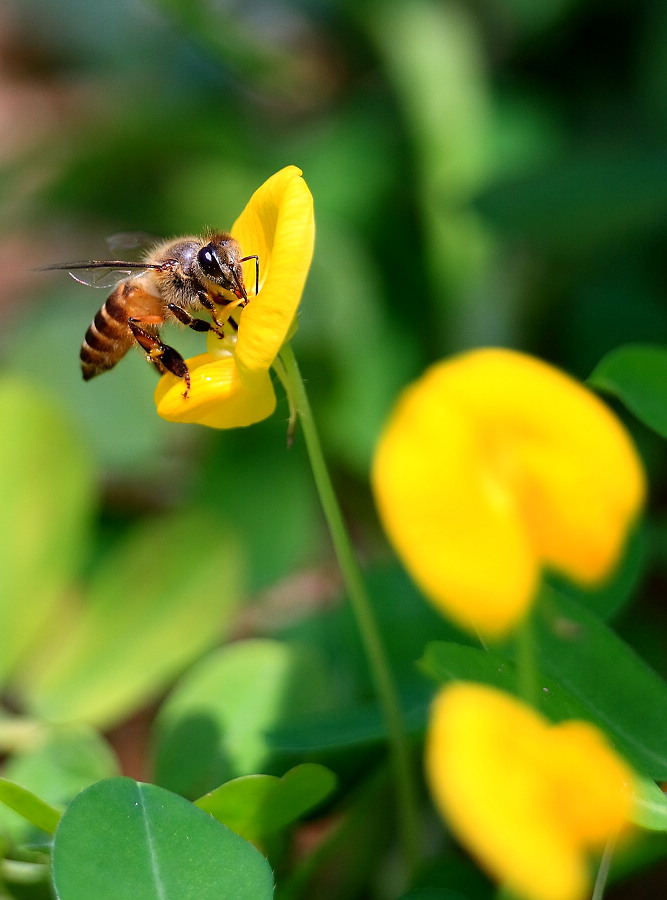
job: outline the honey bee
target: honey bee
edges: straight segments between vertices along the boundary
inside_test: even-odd
[[[87,330],[80,352],[81,366],[84,380],[88,380],[113,368],[136,342],[160,373],[170,372],[185,382],[184,398],[190,390],[190,374],[184,358],[172,347],[162,341],[159,330],[164,323],[174,320],[198,332],[214,331],[220,338],[224,337],[223,324],[218,317],[218,308],[223,307],[222,317],[235,330],[238,326],[231,313],[246,306],[249,299],[244,283],[242,263],[255,259],[255,294],[259,287],[259,261],[257,256],[243,256],[239,243],[227,232],[214,232],[201,236],[179,237],[160,243],[146,254],[144,261],[100,260],[47,267],[68,270],[74,279],[86,284],[96,284],[74,275],[77,270],[105,270],[102,281],[115,274],[117,283]],[[190,314],[202,310],[208,311],[211,321]]]

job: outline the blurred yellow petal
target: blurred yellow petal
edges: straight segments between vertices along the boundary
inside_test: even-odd
[[[540,715],[507,694],[479,684],[457,683],[445,688],[434,701],[426,747],[426,774],[436,805],[458,839],[474,854],[490,875],[526,900],[584,900],[588,887],[587,857],[617,835],[629,817],[632,773],[594,726],[578,721],[552,726]]]
[[[267,180],[255,193],[232,229],[232,233],[239,242],[245,255],[258,254],[260,269],[260,290],[244,310],[240,321],[236,353],[237,362],[242,378],[251,377],[253,373],[269,369],[283,344],[290,335],[312,259],[314,244],[314,220],[312,196],[297,166],[288,166]],[[245,280],[249,290],[254,284],[254,267],[246,263]]]
[[[174,422],[197,423],[210,427],[223,429],[250,425],[270,416],[275,409],[276,398],[269,372],[259,373],[254,379],[251,390],[241,380],[233,356],[218,357],[205,353],[188,360],[191,380],[191,388],[188,396],[184,397],[184,381],[172,375],[164,375],[156,387],[155,400],[158,414],[163,418]]]
[[[628,532],[639,512],[645,493],[644,475],[636,452],[620,422],[594,394],[556,369],[532,357],[509,350],[487,349],[467,353],[432,367],[400,397],[380,439],[373,466],[373,484],[378,507],[386,531],[414,579],[439,608],[463,626],[493,638],[502,636],[523,617],[535,594],[541,569],[547,565],[587,585],[608,577],[619,558]]]

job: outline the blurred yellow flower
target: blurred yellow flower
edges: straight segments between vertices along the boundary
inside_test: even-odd
[[[191,388],[187,398],[183,397],[182,380],[169,374],[162,377],[154,394],[159,415],[171,421],[194,422],[216,428],[229,428],[251,424],[269,416],[275,409],[276,399],[269,371],[281,348],[296,328],[296,314],[312,259],[314,242],[314,221],[312,196],[297,166],[288,166],[269,178],[253,195],[231,230],[246,255],[258,255],[260,281],[258,295],[253,296],[255,281],[254,261],[245,262],[245,280],[251,300],[240,316],[237,334],[221,340],[212,332],[208,337],[207,352],[187,361],[191,376]]]
[[[490,875],[525,900],[583,900],[587,892],[589,853],[600,851],[608,839],[614,839],[626,823],[630,812],[633,773],[609,746],[604,736],[591,724],[574,720],[551,726],[546,719],[511,696],[490,687],[469,683],[455,683],[443,689],[434,702],[426,747],[426,774],[436,806],[459,840],[472,852]]]
[[[610,575],[621,554],[626,536],[644,500],[645,482],[640,460],[625,430],[610,410],[590,391],[556,369],[530,356],[504,349],[480,349],[434,365],[402,394],[381,436],[374,460],[372,480],[379,512],[388,535],[412,576],[432,602],[460,625],[492,639],[501,637],[523,617],[536,593],[542,567],[550,567],[585,585],[593,585]]]

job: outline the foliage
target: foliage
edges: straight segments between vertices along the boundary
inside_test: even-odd
[[[607,897],[647,879],[659,893],[667,852],[665,800],[657,784],[667,780],[664,604],[667,345],[664,263],[667,106],[667,14],[660,3],[601,4],[588,0],[440,0],[218,4],[173,0],[86,5],[70,0],[11,0],[2,15],[0,91],[6,118],[0,142],[1,373],[0,728],[0,895],[17,900],[148,897],[410,900],[484,900],[496,891],[434,817],[425,790],[417,798],[428,839],[413,873],[400,858],[386,721],[333,558],[299,430],[288,445],[288,405],[278,388],[278,414],[247,429],[220,433],[158,419],[151,399],[156,377],[139,354],[129,354],[112,373],[83,385],[77,360],[82,334],[107,295],[36,267],[106,255],[108,236],[136,230],[161,237],[231,227],[256,186],[288,163],[300,166],[315,199],[316,247],[294,341],[343,510],[364,566],[373,610],[396,686],[415,764],[419,766],[430,701],[443,684],[468,679],[521,695],[521,647],[511,640],[486,650],[431,609],[391,555],[377,521],[367,478],[375,444],[399,389],[445,354],[485,345],[514,347],[548,360],[601,393],[628,425],[648,472],[649,506],[612,581],[592,591],[547,573],[531,624],[541,712],[553,722],[579,717],[600,726],[638,772],[637,839],[617,852]],[[168,340],[186,357],[204,351],[202,335],[167,328]]]

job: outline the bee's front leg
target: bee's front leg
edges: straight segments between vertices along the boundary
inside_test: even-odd
[[[200,291],[198,294],[199,301],[204,308],[207,309],[215,326],[210,326],[220,338],[224,338],[223,324],[219,321],[214,303],[210,299],[206,293]]]
[[[173,348],[162,341],[158,335],[142,328],[140,324],[141,319],[132,316],[127,322],[135,339],[145,352],[149,361],[154,364],[160,373],[168,372],[185,381],[186,387],[182,397],[187,398],[191,386],[189,369],[183,357]]]
[[[215,324],[211,325],[208,321],[191,316],[184,308],[173,303],[169,303],[167,307],[177,320],[186,326],[197,332],[207,332],[213,330],[220,338],[224,337],[221,323],[219,323],[213,311],[211,311],[211,316]]]

